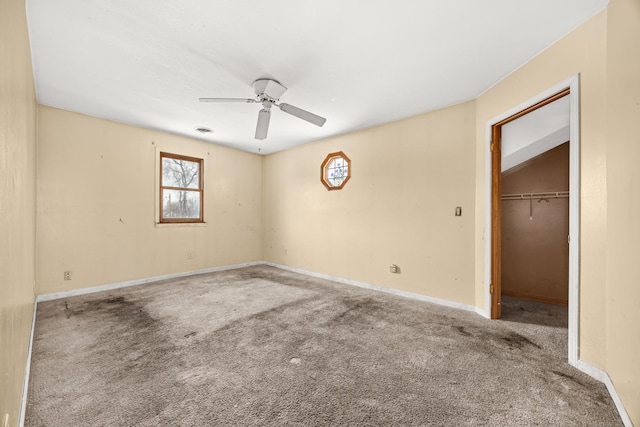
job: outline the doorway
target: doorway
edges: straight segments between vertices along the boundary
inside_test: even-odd
[[[569,196],[569,250],[568,333],[568,362],[575,364],[578,358],[578,344],[579,250],[579,202],[579,101],[578,86],[579,76],[576,75],[522,104],[499,116],[487,123],[487,174],[486,187],[488,191],[488,205],[486,213],[486,222],[487,238],[485,242],[486,255],[485,262],[485,299],[489,317],[496,320],[501,317],[501,306],[502,284],[501,280],[502,268],[501,242],[502,238],[502,143],[503,126],[525,115],[564,97],[568,97],[570,106]]]
[[[569,128],[569,111],[568,98],[564,97],[551,104],[506,125],[503,129],[502,145],[508,148],[520,138],[526,143],[543,146],[516,164],[505,166],[505,158],[510,158],[503,149],[502,177],[501,248],[501,312],[503,318],[512,318],[517,314],[529,314],[531,308],[545,309],[548,304],[564,306],[564,310],[553,312],[557,314],[564,313],[558,324],[566,326],[568,298],[568,255],[569,215],[568,211],[569,185],[569,153],[570,143],[567,136]],[[522,133],[528,130],[520,120],[526,120],[539,122],[539,128],[546,133],[551,121],[562,129],[555,133],[547,145],[534,134],[528,137]],[[522,300],[536,301],[540,304],[527,304],[525,311]],[[536,153],[549,146],[553,147],[540,154]],[[504,299],[506,295],[511,304],[507,305]],[[521,309],[515,310],[514,303]],[[519,150],[529,149],[527,145]]]

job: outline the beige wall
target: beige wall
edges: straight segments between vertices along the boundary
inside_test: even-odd
[[[39,105],[39,124],[37,226],[37,293],[42,294],[261,260],[262,254],[262,161],[260,156],[186,138],[131,126]],[[160,150],[204,159],[204,211],[206,226],[156,226],[158,199],[157,164]],[[63,271],[72,271],[72,281],[63,280]],[[193,252],[193,258],[188,260],[187,253]]]
[[[580,187],[580,331],[579,358],[609,373],[625,408],[635,424],[640,423],[640,370],[637,357],[640,352],[640,344],[634,326],[640,324],[640,293],[638,286],[640,275],[638,268],[640,230],[634,208],[640,206],[640,174],[636,164],[640,154],[637,142],[640,138],[638,119],[640,111],[640,58],[633,53],[640,51],[640,3],[636,0],[612,0],[607,8],[530,61],[477,99],[476,154],[476,305],[484,306],[484,249],[485,169],[486,125],[489,120],[553,86],[574,74],[580,73]]]
[[[264,215],[265,239],[264,259],[272,262],[466,304],[473,305],[474,171],[474,101],[452,107],[266,156],[264,163],[265,207]],[[342,150],[352,161],[352,177],[342,190],[329,191],[320,183],[320,165],[326,154]],[[389,264],[398,264],[401,274],[390,274]],[[455,206],[462,206],[462,217],[454,217]]]
[[[640,0],[614,0],[608,9],[607,66],[607,116],[607,228],[606,313],[607,370],[630,415],[636,426],[640,426],[640,334],[638,328],[640,321],[640,222],[638,213],[640,209],[640,128],[640,28]]]
[[[484,274],[485,262],[484,237],[490,230],[484,230],[486,193],[485,182],[485,151],[487,142],[485,136],[488,121],[520,104],[575,74],[580,73],[580,139],[581,160],[580,228],[581,232],[580,267],[580,358],[600,368],[606,367],[605,334],[605,309],[602,303],[605,299],[606,219],[607,173],[606,150],[606,62],[607,12],[603,11],[559,41],[503,80],[477,99],[476,154],[476,203],[476,305],[484,308]]]
[[[5,414],[9,414],[9,426],[16,426],[18,422],[29,340],[29,334],[33,312],[35,269],[35,188],[36,166],[36,107],[30,51],[25,14],[24,0],[3,0],[0,8],[0,218],[0,423],[4,421]]]

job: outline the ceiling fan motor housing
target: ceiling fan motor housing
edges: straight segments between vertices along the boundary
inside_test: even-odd
[[[268,79],[258,79],[253,83],[253,87],[255,92],[258,97],[262,97],[265,96],[274,100],[278,100],[287,90],[287,88],[283,86],[278,82],[274,80]]]

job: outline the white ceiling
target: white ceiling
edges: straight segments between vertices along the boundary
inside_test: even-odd
[[[319,1],[297,0],[26,0],[38,103],[112,120],[197,138],[252,152],[271,153],[297,145],[385,123],[473,99],[607,5],[608,0],[471,0]],[[199,97],[253,97],[252,81],[263,77],[274,78],[289,89],[280,100],[328,118],[322,129],[276,109],[272,114],[268,139],[260,141],[253,139],[260,104],[219,104],[198,102]],[[205,136],[194,130],[202,125],[215,131]]]

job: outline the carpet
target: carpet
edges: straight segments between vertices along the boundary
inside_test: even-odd
[[[566,364],[566,314],[553,310],[534,313],[530,306],[505,298],[505,321],[490,321],[477,314],[315,278],[266,266],[254,266],[38,303],[25,426],[384,426],[617,426],[622,424],[605,386]]]

